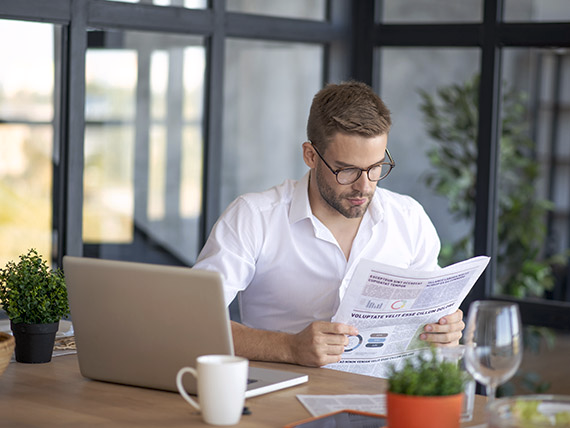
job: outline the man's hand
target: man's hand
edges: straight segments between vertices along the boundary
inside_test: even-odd
[[[321,321],[317,321],[312,323],[302,331],[296,334],[291,337],[291,354],[294,362],[301,365],[317,367],[340,361],[344,349],[348,342],[348,335],[357,335],[358,331],[355,327],[340,323],[336,323]]]
[[[454,346],[459,344],[459,340],[462,336],[462,331],[465,327],[463,320],[463,312],[459,309],[454,313],[446,316],[440,319],[438,323],[428,324],[424,327],[424,333],[420,334],[420,339],[434,344],[437,346]]]
[[[231,320],[232,332],[235,350],[235,354],[252,360],[263,361],[284,362],[317,367],[339,361],[348,341],[347,335],[358,335],[357,328],[345,324],[320,321],[314,322],[297,334],[292,334],[251,328]]]

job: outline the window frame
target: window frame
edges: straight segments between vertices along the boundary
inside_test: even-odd
[[[88,45],[88,28],[106,28],[204,36],[206,40],[206,78],[203,133],[205,142],[203,192],[204,196],[199,241],[203,243],[220,213],[219,194],[222,138],[223,94],[225,39],[231,37],[265,40],[315,43],[325,46],[323,82],[355,78],[379,88],[378,64],[380,60],[374,53],[376,47],[476,47],[481,49],[480,119],[478,126],[478,149],[474,243],[475,255],[491,255],[491,263],[462,305],[465,311],[472,300],[490,298],[495,271],[496,237],[496,188],[500,102],[501,56],[503,47],[570,47],[570,22],[503,22],[503,0],[483,0],[483,22],[462,24],[385,24],[376,20],[382,10],[382,0],[327,0],[326,20],[319,21],[256,15],[226,11],[226,0],[211,0],[208,9],[188,9],[179,7],[97,0],[21,0],[16,2],[3,2],[0,6],[0,19],[46,22],[63,25],[57,69],[55,125],[59,132],[54,144],[54,186],[53,199],[54,265],[61,266],[63,254],[83,255],[82,222],[85,106],[85,56]],[[570,302],[521,300],[513,299],[521,304],[524,323],[570,329]]]

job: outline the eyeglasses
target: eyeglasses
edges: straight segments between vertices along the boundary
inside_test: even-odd
[[[336,177],[337,182],[342,185],[348,185],[354,183],[359,179],[363,172],[366,172],[369,180],[373,182],[377,182],[385,178],[391,171],[395,167],[395,163],[387,148],[386,150],[386,154],[390,162],[379,162],[365,169],[354,167],[346,167],[335,170],[330,166],[319,152],[313,143],[311,141],[311,144],[315,151],[323,162]]]

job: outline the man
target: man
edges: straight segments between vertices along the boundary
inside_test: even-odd
[[[365,258],[396,266],[424,270],[438,269],[439,239],[434,227],[421,206],[412,198],[377,187],[377,182],[388,174],[394,165],[387,149],[387,140],[391,124],[390,113],[382,101],[367,85],[355,81],[326,86],[314,96],[307,125],[308,141],[302,144],[304,161],[311,170],[299,181],[288,180],[280,185],[261,193],[243,195],[232,202],[217,222],[197,261],[195,268],[214,270],[222,274],[227,305],[238,293],[243,324],[231,322],[236,354],[254,360],[286,362],[310,366],[320,366],[339,361],[349,336],[359,334],[354,326],[329,322],[336,310],[359,260]],[[427,324],[420,339],[441,345],[457,344],[464,327],[461,310],[442,318],[437,324]]]

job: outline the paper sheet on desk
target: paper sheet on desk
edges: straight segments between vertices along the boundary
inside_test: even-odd
[[[385,415],[386,413],[386,398],[385,394],[366,395],[362,394],[348,394],[344,395],[297,395],[298,400],[302,403],[309,413],[314,417],[342,410],[355,410]]]
[[[360,335],[349,337],[350,341],[339,362],[324,367],[378,377],[388,377],[389,363],[398,365],[417,350],[426,347],[426,342],[420,341],[419,336],[426,324],[436,322],[442,317],[456,311],[488,264],[490,257],[478,256],[435,271],[417,271],[389,266],[368,260],[361,260],[357,267],[338,309],[332,320],[356,326]]]

